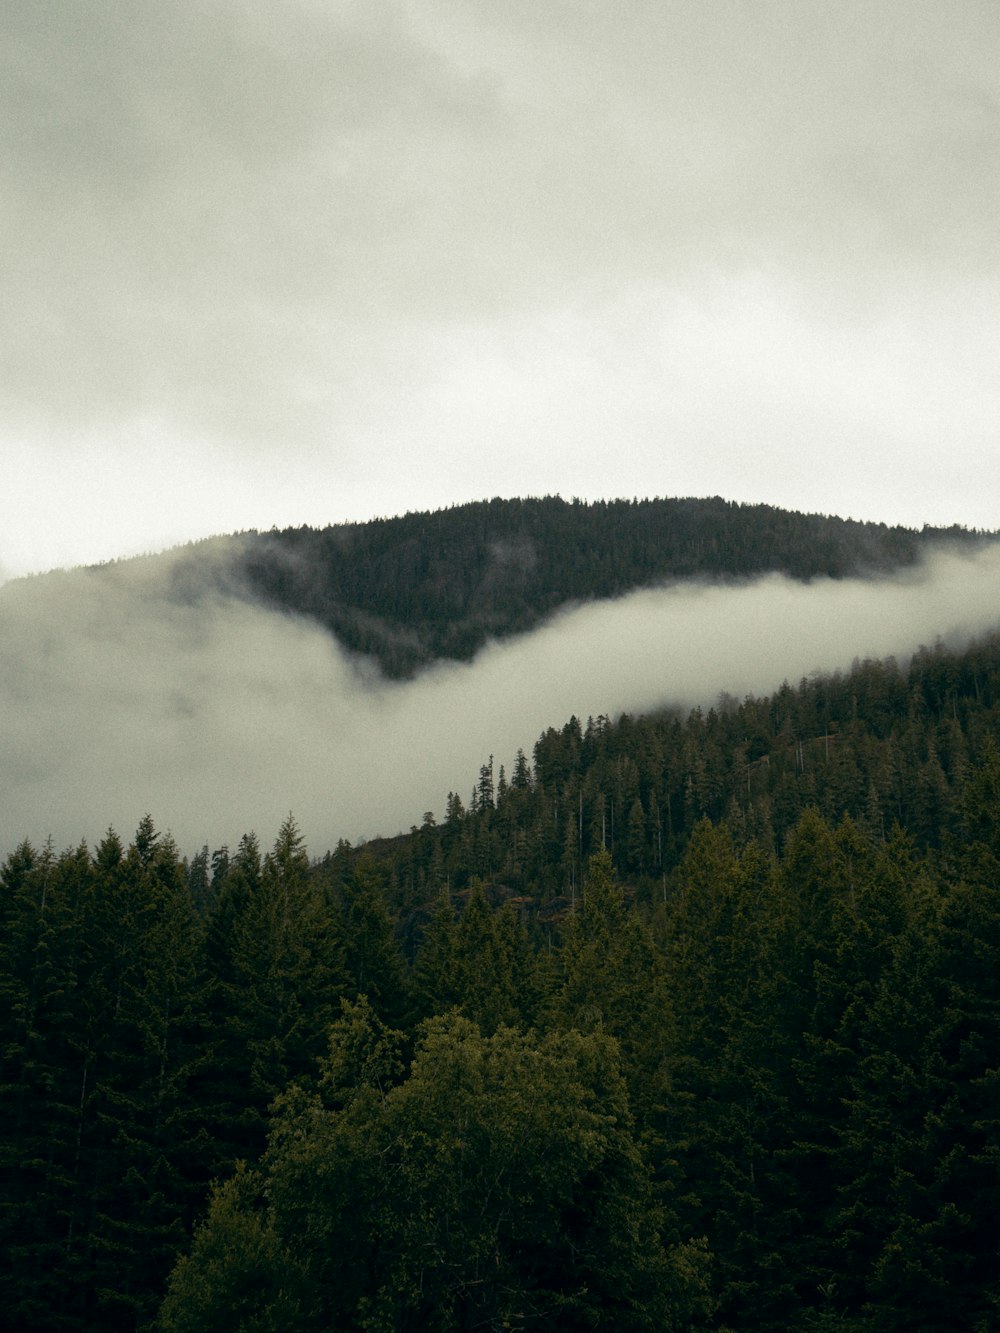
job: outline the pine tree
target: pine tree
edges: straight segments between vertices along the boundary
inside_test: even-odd
[[[237,1159],[253,1159],[262,1151],[266,1130],[266,1108],[291,1078],[306,1074],[324,1047],[326,1031],[335,1014],[341,996],[351,988],[344,959],[339,915],[328,901],[319,877],[314,875],[293,817],[282,823],[271,851],[261,859],[257,837],[245,834],[231,859],[206,929],[205,954],[211,989],[213,1060],[202,1081],[202,1097],[210,1115],[218,1171],[229,1170]]]
[[[50,851],[36,859],[26,875],[23,854],[17,870],[11,977],[20,991],[6,1027],[5,1077],[12,1120],[4,1137],[11,1182],[8,1253],[18,1258],[1,1295],[5,1319],[20,1329],[85,1328],[131,1329],[149,1317],[208,1178],[190,1076],[204,1049],[196,968],[197,941],[184,872],[175,849],[145,818],[127,854],[113,831],[102,841],[93,860],[84,846],[55,859]]]
[[[363,855],[356,860],[349,882],[341,890],[341,911],[346,970],[354,997],[365,995],[380,1018],[393,1025],[400,1025],[405,1021],[410,1005],[403,959],[396,942],[392,921],[386,904],[383,877],[372,857]]]
[[[413,970],[414,988],[419,1013],[425,1017],[444,1012],[462,1002],[457,975],[457,937],[455,911],[448,890],[443,888],[435,899],[430,918],[424,928],[418,944]]]
[[[240,1001],[234,1017],[249,1056],[248,1080],[252,1101],[261,1112],[291,1078],[306,1074],[323,1048],[325,1035],[347,983],[340,930],[317,880],[312,875],[301,835],[291,814],[281,825],[272,849],[263,860],[259,885],[234,923],[233,961]]]
[[[672,1024],[665,1002],[663,971],[651,935],[635,913],[627,910],[623,891],[616,880],[609,851],[604,850],[590,857],[580,905],[567,919],[558,959],[556,989],[549,1002],[549,1021],[562,1028],[607,1032],[618,1040],[631,1100],[642,1124],[661,1100]]]

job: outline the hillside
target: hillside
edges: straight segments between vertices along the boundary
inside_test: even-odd
[[[5,1251],[13,1257],[0,1284],[2,1317],[20,1329],[146,1329],[215,1178],[236,1174],[214,1199],[189,1258],[173,1272],[163,1330],[367,1328],[373,1301],[385,1327],[588,1327],[697,1329],[986,1330],[996,1309],[998,952],[1000,638],[956,653],[937,645],[909,663],[875,662],[704,712],[551,727],[508,777],[484,762],[467,805],[452,794],[446,821],[364,849],[344,843],[311,864],[291,818],[264,855],[255,835],[188,859],[145,818],[128,847],[110,830],[93,852],[21,846],[0,871],[0,947]]]
[[[468,659],[488,640],[527,631],[565,604],[617,596],[648,585],[687,579],[742,579],[776,571],[801,580],[884,574],[914,564],[931,545],[945,540],[969,545],[984,538],[961,528],[914,530],[712,499],[662,499],[585,503],[549,497],[537,499],[495,500],[360,524],[242,534],[231,574],[265,604],[308,615],[326,626],[349,650],[374,657],[387,675],[402,679],[437,658]]]
[[[94,846],[21,843],[0,868],[0,1245],[0,1323],[27,1333],[363,1329],[584,1328],[770,1333],[822,1327],[848,1333],[986,1333],[1000,1307],[995,1238],[1000,1230],[1000,995],[1000,631],[960,647],[933,642],[905,660],[868,660],[704,708],[554,720],[507,771],[486,754],[465,791],[400,837],[308,850],[291,814],[267,850],[249,826],[238,844],[182,849],[146,815],[128,842],[110,828]],[[898,568],[917,559],[928,535],[703,502],[577,506],[542,500],[449,511],[468,542],[439,567],[478,592],[462,624],[473,642],[487,605],[508,626],[520,579],[522,616],[541,617],[540,600],[665,577],[739,578],[785,560],[798,578]],[[357,530],[362,559],[311,557],[355,541],[338,529],[243,537],[236,564],[190,547],[166,596],[187,606],[218,580],[286,570],[284,607],[359,572],[337,615],[357,612],[381,559],[398,561],[406,599],[385,586],[380,635],[412,633],[411,670],[431,651],[430,608],[444,605],[449,580],[428,575],[449,516],[415,515]],[[542,511],[554,520],[520,563],[496,553]],[[574,573],[563,553],[590,534],[591,573]],[[186,781],[205,742],[204,720],[192,712]],[[629,561],[608,542],[610,514],[632,533]],[[510,577],[469,574],[475,551]],[[674,536],[639,543],[640,517]],[[245,766],[223,774],[245,796]],[[178,636],[171,620],[155,653]]]

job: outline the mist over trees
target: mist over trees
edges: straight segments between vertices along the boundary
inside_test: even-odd
[[[1000,544],[972,536],[930,545],[910,534],[923,557],[889,576],[797,579],[775,572],[742,578],[684,579],[560,607],[531,631],[486,642],[471,662],[442,659],[423,663],[410,680],[389,680],[376,659],[349,652],[317,619],[256,601],[239,569],[244,538],[218,539],[154,557],[16,581],[0,588],[0,856],[26,836],[41,844],[51,832],[58,846],[98,838],[108,824],[128,831],[151,809],[185,848],[237,841],[246,828],[271,829],[292,808],[312,847],[405,830],[423,810],[443,817],[445,796],[492,751],[509,766],[519,746],[529,755],[539,732],[568,718],[712,703],[722,689],[744,696],[825,667],[847,669],[853,657],[904,656],[941,633],[954,645],[994,625],[993,592],[1000,573]],[[581,505],[582,524],[595,539],[589,560],[613,566],[616,527]],[[624,527],[642,517],[642,506],[623,506]],[[578,520],[572,505],[560,508],[570,529]],[[474,554],[453,563],[459,581]],[[437,545],[429,539],[419,549],[436,560]],[[463,622],[478,617],[477,593]],[[803,552],[809,552],[808,523],[803,520]],[[500,570],[491,595],[504,593]]]
[[[601,1329],[987,1333],[1000,1319],[1000,1028],[1000,633],[956,649],[938,641],[901,663],[879,658],[707,708],[576,718],[548,727],[506,767],[491,755],[407,834],[309,854],[293,813],[267,844],[249,828],[236,844],[182,848],[146,814],[128,843],[111,827],[94,846],[21,843],[0,867],[0,1324],[30,1333],[85,1331]],[[388,541],[400,561],[398,624],[412,627],[416,654],[388,668],[405,673],[427,652],[465,651],[495,613],[506,627],[566,593],[568,573],[596,523],[650,523],[649,570],[664,576],[654,525],[689,502],[591,506],[501,501],[451,512],[472,544],[448,548],[453,585],[434,577],[433,539],[417,550],[376,525],[363,541]],[[785,523],[800,577],[916,559],[918,535],[754,508],[749,525]],[[701,501],[690,510],[684,558],[714,573],[737,573],[741,516]],[[336,528],[321,534],[267,534],[256,547],[294,572],[281,596],[299,597],[312,543],[347,540]],[[639,555],[603,561],[603,538],[588,576],[601,590],[638,575]],[[429,608],[452,587],[468,600],[441,614],[442,638],[428,637]],[[511,533],[541,517],[553,543],[518,547]],[[173,597],[203,596],[204,579],[180,562]],[[497,562],[515,575],[480,597]],[[728,514],[725,540],[711,545],[711,522]],[[528,611],[512,609],[519,579]],[[453,621],[473,636],[448,640]]]
[[[580,502],[549,496],[535,499],[492,499],[442,510],[315,530],[307,527],[245,535],[230,572],[254,596],[275,607],[308,615],[327,627],[350,651],[373,657],[390,678],[409,677],[422,666],[441,657],[468,661],[487,640],[529,630],[565,604],[611,597],[670,580],[748,578],[775,571],[802,580],[885,573],[915,564],[931,545],[946,539],[967,546],[982,538],[962,528],[917,530],[715,499],[653,499]]]
[[[906,671],[887,660],[695,713],[571,722],[545,732],[508,773],[487,758],[440,825],[430,816],[404,837],[309,858],[291,816],[265,852],[255,838],[186,856],[146,818],[127,845],[111,830],[94,849],[20,846],[0,873],[4,1196],[1,1318],[18,1329],[570,1328],[984,1330],[996,1323],[999,1147],[997,1125],[1000,638],[987,638],[960,653],[937,646],[916,654]]]

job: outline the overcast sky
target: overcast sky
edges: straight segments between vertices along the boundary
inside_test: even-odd
[[[1000,7],[995,0],[502,0],[128,0],[0,0],[0,275],[0,575],[107,558],[239,528],[358,519],[497,494],[720,495],[863,518],[1000,527]]]

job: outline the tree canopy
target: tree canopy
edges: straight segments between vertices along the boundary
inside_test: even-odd
[[[235,850],[198,848],[189,860],[147,815],[129,842],[110,829],[93,848],[19,845],[0,868],[0,1098],[2,1174],[0,1324],[20,1330],[379,1329],[618,1328],[988,1332],[1000,1311],[1000,1087],[997,1076],[1000,957],[1000,638],[986,638],[957,653],[936,644],[905,665],[878,661],[693,714],[588,719],[549,729],[490,794],[398,838],[310,857],[290,815],[267,850],[248,832]]]

